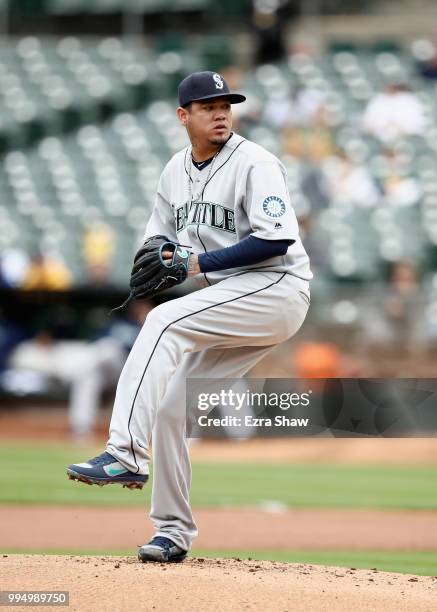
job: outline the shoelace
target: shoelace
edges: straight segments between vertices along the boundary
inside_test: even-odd
[[[167,550],[168,551],[174,544],[172,541],[162,536],[157,536],[149,543],[163,548]]]
[[[105,463],[109,461],[114,463],[115,459],[108,453],[106,452],[88,461],[91,465],[100,465]]]

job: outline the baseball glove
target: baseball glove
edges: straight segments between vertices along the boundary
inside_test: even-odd
[[[188,265],[191,252],[181,245],[161,235],[151,236],[146,240],[135,256],[130,281],[130,293],[126,301],[119,307],[115,308],[111,312],[121,309],[134,299],[143,299],[152,297],[158,293],[185,281],[188,275]],[[164,250],[173,254],[169,260],[163,258]]]

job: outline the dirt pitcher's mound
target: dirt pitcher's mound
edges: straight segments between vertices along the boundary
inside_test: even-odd
[[[373,571],[273,562],[191,558],[180,564],[142,564],[132,557],[75,557],[57,556],[3,555],[0,559],[1,589],[6,590],[27,590],[70,591],[70,610],[97,612],[103,611],[120,612],[137,609],[155,612],[173,610],[195,612],[249,610],[323,612],[359,610],[393,612],[411,611],[435,611],[437,598],[437,578],[423,577]],[[39,607],[40,611],[54,608]]]

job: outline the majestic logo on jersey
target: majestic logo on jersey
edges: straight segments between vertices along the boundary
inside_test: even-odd
[[[285,213],[286,208],[285,204],[282,199],[277,196],[268,196],[263,202],[263,210],[266,215],[272,218],[277,218],[281,216]]]
[[[223,80],[220,74],[215,73],[214,75],[213,73],[213,78],[215,82],[215,86],[217,90],[218,89],[222,90],[224,86]]]
[[[204,225],[236,234],[235,223],[235,215],[234,211],[219,204],[207,202],[192,202],[191,206],[187,203],[179,207],[175,211],[176,227],[176,231],[179,232],[189,225]]]

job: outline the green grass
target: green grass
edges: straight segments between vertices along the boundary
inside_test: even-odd
[[[190,555],[196,557],[237,557],[242,559],[271,560],[284,562],[299,563],[320,564],[329,566],[350,567],[365,569],[376,568],[383,571],[433,576],[437,575],[437,552],[427,551],[400,552],[396,551],[370,551],[326,550],[268,550],[258,551],[236,550],[204,550],[194,548]],[[2,549],[2,554],[41,554],[107,556],[135,556],[136,552],[132,549],[124,550],[81,550],[77,551],[70,549],[35,549],[27,551],[16,549]]]
[[[216,551],[212,550],[204,551],[194,549],[192,554],[196,556],[215,557],[235,557],[298,563],[319,564],[329,566],[351,567],[365,569],[376,568],[382,571],[405,573],[423,575],[437,575],[437,551],[420,551],[408,552],[386,551],[308,550],[274,550],[250,551]]]
[[[372,508],[437,510],[436,467],[368,466],[350,466],[330,464],[216,464],[196,463],[193,467],[192,505],[196,507],[209,507],[255,505],[267,500],[274,500],[291,507]],[[68,480],[65,474],[65,466],[74,461],[82,461],[98,453],[101,449],[79,447],[69,444],[59,445],[2,443],[0,449],[0,503],[22,503],[104,506],[143,506],[150,500],[150,484],[142,491],[128,491],[117,486],[103,487],[90,487]]]
[[[390,467],[382,466],[304,465],[231,465],[225,466],[200,464],[194,467],[193,505],[252,505],[264,500],[276,500],[293,507],[338,507],[426,509],[437,509],[437,491],[436,482],[437,470],[433,468]]]

